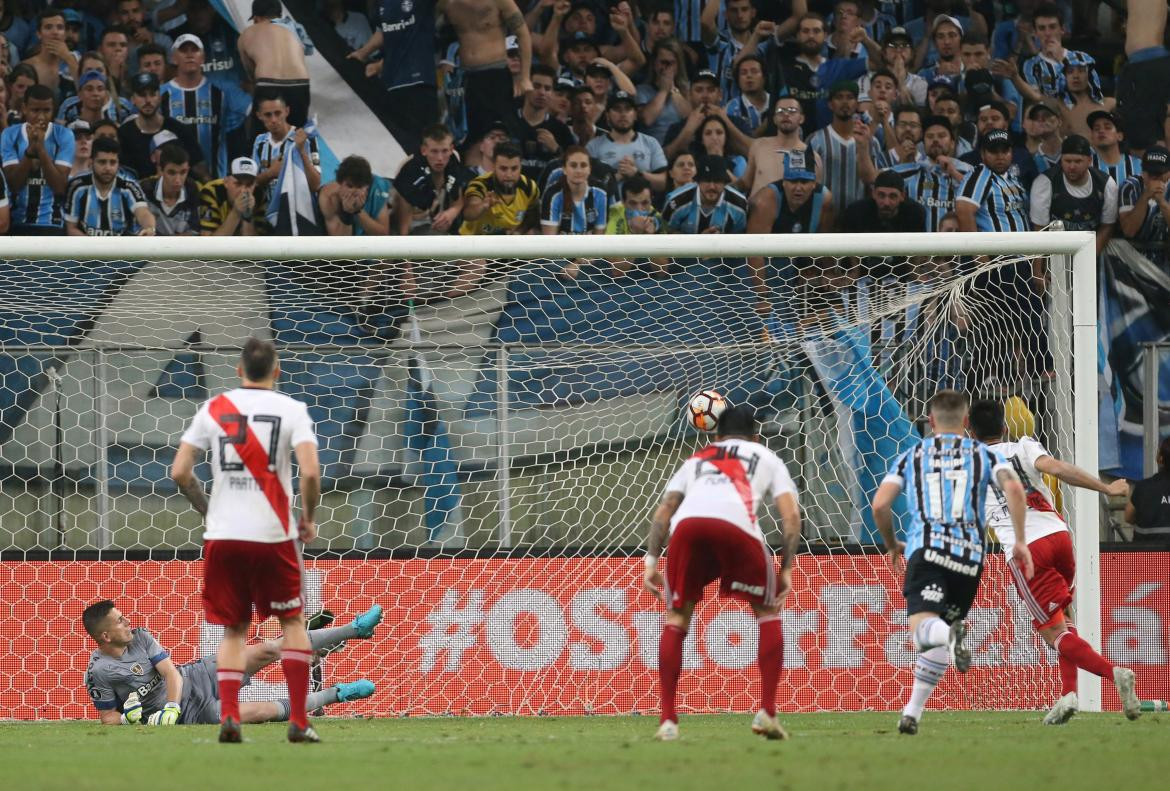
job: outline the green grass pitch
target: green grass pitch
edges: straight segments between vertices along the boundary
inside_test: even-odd
[[[7,789],[232,789],[236,788],[311,791],[339,789],[542,789],[616,789],[736,791],[788,789],[877,790],[1022,789],[1034,791],[1165,789],[1170,768],[1170,714],[1147,714],[1134,723],[1117,714],[1082,714],[1063,727],[1043,727],[1036,712],[927,712],[917,737],[898,735],[895,712],[846,714],[830,713],[781,716],[793,737],[786,742],[767,742],[749,733],[750,715],[683,716],[680,742],[658,743],[651,739],[657,722],[652,717],[321,719],[316,724],[324,742],[318,745],[287,745],[283,724],[245,725],[246,744],[218,745],[216,727],[131,728],[82,723],[0,723],[0,785]]]

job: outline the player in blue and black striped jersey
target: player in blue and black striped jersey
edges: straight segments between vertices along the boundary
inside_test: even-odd
[[[1032,557],[1025,544],[1026,493],[1012,465],[995,451],[964,434],[969,406],[967,396],[954,390],[941,390],[929,402],[929,420],[932,433],[899,456],[875,494],[872,506],[874,521],[884,541],[891,567],[897,573],[903,558],[907,559],[903,587],[910,632],[919,653],[915,666],[913,690],[898,726],[900,733],[915,735],[925,703],[952,661],[958,671],[965,674],[971,663],[971,651],[962,644],[967,631],[963,620],[975,598],[985,558],[987,501],[993,490],[1003,493],[1016,539],[1011,558],[1026,579],[1033,577]],[[904,543],[895,537],[891,506],[902,492],[908,500]]]
[[[249,112],[251,99],[237,87],[226,84],[216,84],[205,78],[203,68],[205,58],[202,41],[192,34],[183,34],[176,39],[172,48],[172,59],[176,67],[176,77],[161,87],[162,107],[164,114],[193,129],[212,179],[221,178],[228,174],[228,154],[227,135],[243,123]]]
[[[70,183],[64,211],[64,218],[68,236],[102,236],[155,235],[156,221],[137,182],[119,174],[120,145],[115,138],[102,137],[93,141],[91,157],[92,170],[73,179]]]
[[[63,233],[62,208],[74,155],[74,135],[67,128],[52,122],[54,106],[53,92],[44,85],[33,85],[26,91],[23,109],[25,123],[9,126],[0,136],[0,159],[11,196],[11,221],[13,233],[17,235],[59,235]]]
[[[731,179],[726,161],[719,157],[706,156],[699,161],[695,182],[681,187],[668,195],[662,212],[663,220],[672,233],[743,233],[746,228],[748,203],[746,197],[729,185]]]

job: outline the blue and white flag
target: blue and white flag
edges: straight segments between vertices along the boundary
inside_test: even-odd
[[[289,145],[273,191],[274,197],[267,209],[267,218],[273,229],[272,234],[278,236],[325,235],[324,225],[321,220],[315,196],[310,189],[305,169],[306,164],[296,145]],[[317,136],[316,121],[314,117],[303,128],[310,137]]]
[[[425,523],[428,529],[430,542],[446,546],[461,545],[464,540],[460,533],[461,514],[461,491],[456,460],[452,451],[446,426],[439,414],[438,404],[433,391],[433,377],[418,346],[421,337],[417,318],[412,315],[410,337],[415,347],[408,363],[404,421],[402,431],[405,460],[404,472],[406,477],[424,490]]]

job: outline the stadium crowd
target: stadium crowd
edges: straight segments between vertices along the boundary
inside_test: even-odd
[[[317,222],[296,231],[334,234],[646,233],[1024,231],[1061,220],[1065,228],[1096,230],[1102,246],[1113,233],[1145,244],[1168,238],[1170,152],[1165,148],[1164,3],[1141,9],[1146,47],[1125,31],[1125,14],[1088,0],[1067,3],[973,0],[391,0],[365,5],[326,0],[315,9],[384,100],[375,108],[410,155],[389,178],[375,176],[362,152],[346,152],[332,181],[322,184],[305,55],[313,45],[277,0],[254,0],[250,22],[239,35],[208,0],[68,0],[45,8],[39,0],[0,0],[1,230],[13,234],[258,234],[291,232],[268,222],[287,157],[316,199]]]

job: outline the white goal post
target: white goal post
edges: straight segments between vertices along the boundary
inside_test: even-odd
[[[395,237],[273,237],[38,238],[6,237],[3,243],[3,267],[0,271],[0,314],[37,316],[57,309],[67,293],[55,294],[51,284],[46,289],[31,291],[19,268],[45,262],[120,262],[124,261],[177,262],[177,271],[192,273],[192,277],[216,264],[215,272],[230,272],[231,262],[386,262],[391,268],[398,262],[461,262],[476,259],[524,262],[576,259],[611,261],[617,259],[717,259],[740,262],[750,257],[820,260],[945,258],[973,262],[972,274],[954,274],[953,281],[933,285],[929,297],[943,305],[933,321],[941,322],[944,310],[963,311],[969,302],[974,273],[992,271],[997,260],[1024,261],[1032,257],[1047,259],[1048,284],[1043,317],[1035,319],[1050,324],[1045,331],[1050,349],[1022,352],[1050,355],[1055,378],[1046,387],[1049,446],[1058,454],[1090,472],[1098,470],[1097,327],[1097,259],[1094,234],[1083,232],[1031,232],[1027,233],[872,234],[764,235],[487,236]],[[538,357],[513,359],[513,353],[526,351],[522,343],[444,357],[445,352],[436,352],[442,360],[451,359],[454,366],[467,365],[474,352],[494,355],[489,362],[502,370],[481,387],[497,387],[504,398],[481,424],[501,433],[498,445],[484,438],[481,449],[471,432],[462,440],[478,466],[459,480],[469,482],[491,470],[490,492],[477,514],[491,509],[493,545],[500,551],[512,547],[512,540],[523,541],[524,531],[539,531],[539,516],[520,516],[510,498],[518,498],[519,488],[509,488],[508,476],[520,457],[551,465],[540,450],[529,450],[525,442],[535,447],[539,420],[553,420],[536,405],[524,419],[530,422],[514,427],[514,447],[504,449],[505,426],[516,416],[510,412],[508,366],[527,366],[534,370],[543,360]],[[1082,637],[1099,651],[1101,646],[1100,520],[1098,494],[1084,490],[1066,490],[1063,510],[1074,529],[1077,560],[1076,621]],[[518,697],[537,692],[544,696],[547,682],[534,682],[531,668],[556,668],[555,663],[541,663],[549,652],[562,649],[577,631],[590,636],[579,651],[575,642],[570,648],[588,659],[572,668],[595,667],[613,670],[606,656],[614,636],[603,629],[584,626],[585,616],[556,641],[537,629],[529,638],[515,640],[508,649],[492,648],[506,671],[517,673]],[[565,468],[545,469],[543,479],[549,490],[565,484],[566,477],[574,475],[572,465],[581,462],[580,454],[617,469],[628,461],[620,454],[644,450],[631,438],[631,451],[611,436],[573,448],[559,448],[546,454]],[[419,666],[435,674],[459,664],[455,646],[442,635],[422,635],[422,629],[406,636],[414,642],[388,643],[385,648],[405,656],[423,653]],[[46,545],[41,538],[20,539],[16,530],[0,531],[0,550],[6,561],[20,559],[20,552],[52,563],[66,547],[80,554],[92,547],[100,553],[107,544],[67,540],[62,529],[60,545]],[[0,459],[12,480],[21,480],[18,470],[19,442],[40,443],[49,449],[54,440],[46,439],[53,427],[50,405],[42,399],[32,408],[47,410],[35,427],[12,427],[8,440],[0,433]],[[596,697],[596,710],[608,711],[638,709],[645,691],[641,687],[650,672],[645,666],[634,677],[637,694],[618,687],[625,681],[585,681],[583,687]],[[419,334],[418,323],[380,341],[375,336],[361,347],[362,353],[407,353],[414,348],[437,348],[445,342],[437,337],[439,330],[435,322],[428,326],[436,335]],[[542,615],[543,600],[534,594],[509,601],[510,611],[501,603],[481,619],[488,631],[487,640],[508,640],[498,634],[500,619],[522,631],[517,613]],[[882,315],[851,314],[849,320],[866,330],[883,318],[928,298],[902,290],[892,296],[882,293],[873,303]],[[105,375],[93,372],[115,365],[114,356],[131,353],[133,345],[124,339],[133,337],[133,325],[140,317],[128,314],[123,317],[123,339],[101,351],[101,340],[86,341],[99,350],[89,371],[95,382]],[[333,512],[338,520],[370,513],[379,494],[358,482]],[[1082,711],[1100,711],[1102,704],[1101,680],[1082,671],[1080,678],[1080,702]],[[778,339],[774,329],[769,342],[788,345],[781,355],[806,353],[817,342],[803,335],[805,325],[795,319],[785,325],[800,337]],[[422,561],[403,560],[412,575],[437,582],[443,571],[436,566],[444,557],[441,546],[438,555],[420,555]],[[116,415],[117,399],[104,392],[94,394],[92,402],[110,409],[90,433],[115,431],[106,424],[123,423]],[[474,292],[451,302],[443,316],[456,322],[463,320],[460,311],[472,312],[478,309]],[[51,349],[5,341],[6,335],[0,335],[0,354],[47,354]],[[627,538],[615,538],[600,527],[588,546],[630,549]],[[604,491],[581,490],[569,499],[586,510],[594,504],[608,502]],[[666,352],[642,349],[627,364],[653,367]],[[143,334],[140,351],[157,355],[176,350]],[[11,523],[17,523],[22,502],[16,495],[0,500],[0,510],[12,509]],[[609,608],[616,612],[628,606],[626,599],[612,596],[587,608]],[[337,277],[343,281],[330,287],[344,289],[346,277],[355,291],[361,289],[356,276],[339,264]],[[315,345],[321,354],[338,353],[342,346],[309,338],[304,344]],[[235,316],[239,327],[262,327],[269,321],[269,316],[258,316],[253,320]],[[635,533],[642,534],[648,513],[628,513],[625,518],[636,525]],[[70,508],[104,509],[106,505],[66,506],[63,499],[60,508],[70,520],[85,521],[81,516],[68,514]],[[363,408],[372,412],[394,408],[371,396]],[[532,557],[556,556],[555,546],[573,546],[564,543],[532,550]],[[428,498],[441,499],[440,484],[414,483],[426,490]],[[935,352],[926,348],[917,349],[916,365],[930,363]],[[62,467],[63,461],[46,451],[40,467]],[[381,504],[378,519],[391,521],[400,510]],[[642,482],[647,488],[647,498],[659,491],[666,478]],[[57,445],[70,443],[69,427],[61,428],[58,414]],[[178,426],[176,414],[153,417],[159,425]],[[825,443],[834,443],[845,429],[824,429]],[[452,601],[451,608],[472,608],[475,598],[473,590],[467,600]],[[732,704],[714,698],[696,707],[729,708]],[[0,671],[0,692],[17,683]],[[425,621],[426,610],[404,608],[402,612]],[[431,711],[434,706],[403,704],[404,711]],[[692,363],[686,355],[703,350],[689,349],[674,364],[684,367]],[[412,371],[404,376],[412,381],[421,375],[426,383],[433,373]],[[105,511],[93,522],[108,536]],[[383,557],[356,539],[347,548],[367,547],[370,557]],[[637,661],[637,646],[622,654],[630,664]],[[674,445],[658,443],[652,447],[667,456]],[[722,338],[714,337],[709,341],[714,352],[725,345]],[[819,391],[803,396],[806,402],[828,397]],[[565,355],[577,354],[581,348],[570,344],[563,346]],[[530,710],[561,710],[554,702],[545,707],[533,705]],[[0,712],[0,716],[26,717],[27,712]],[[471,514],[479,505],[466,506],[467,519],[482,518]],[[569,395],[566,410],[582,407]],[[127,392],[146,385],[127,381]],[[625,627],[632,634],[642,627],[637,622]],[[149,550],[149,545],[137,544],[126,549]],[[1005,337],[996,341],[1010,347],[1013,339]],[[625,404],[637,404],[638,393],[634,393]],[[596,362],[582,357],[582,369]],[[72,717],[78,710],[59,705]],[[620,288],[623,281],[615,276],[613,288]],[[772,304],[782,302],[784,294],[777,294]],[[1003,330],[1005,335],[1014,332],[1010,323]],[[827,499],[831,489],[814,496]],[[166,524],[185,517],[165,517]],[[173,500],[167,500],[166,509],[177,507]],[[846,514],[841,518],[847,522],[858,517]],[[438,640],[432,652],[427,640]],[[361,441],[355,442],[355,452],[362,451]],[[199,340],[188,348],[199,351]],[[838,545],[828,540],[828,552]],[[482,597],[475,606],[486,609]],[[515,551],[500,557],[516,558]],[[85,596],[97,591],[85,587]],[[977,693],[971,705],[980,705]],[[150,511],[150,520],[156,520],[157,513]],[[393,674],[393,661],[385,663]],[[629,420],[635,423],[640,417],[634,414]],[[649,474],[635,466],[635,473]],[[974,310],[986,310],[985,306],[976,305]],[[155,534],[143,529],[144,537]],[[713,626],[706,636],[712,640]],[[530,484],[539,491],[538,481]],[[404,504],[400,513],[410,511]],[[604,478],[611,486],[614,478]],[[595,710],[588,702],[585,710]],[[104,446],[98,456],[104,459]],[[792,661],[786,652],[786,665]],[[655,475],[663,471],[654,466]],[[325,603],[335,609],[336,602]],[[821,657],[827,667],[832,663]],[[629,507],[624,500],[619,507]]]

